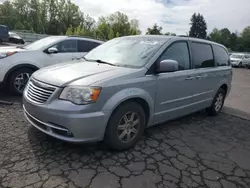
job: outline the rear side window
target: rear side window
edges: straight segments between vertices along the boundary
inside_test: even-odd
[[[60,42],[54,45],[53,47],[57,48],[58,49],[58,53],[66,53],[77,52],[77,40],[67,40]]]
[[[78,52],[88,52],[92,50],[94,48],[100,45],[100,43],[90,41],[78,40]]]
[[[193,64],[194,68],[199,68],[214,67],[214,62],[213,53],[211,45],[207,44],[192,42],[191,45],[192,52]]]
[[[219,66],[226,66],[230,64],[229,57],[229,56],[225,49],[222,47],[214,45],[213,50],[214,48],[215,61],[218,67]]]

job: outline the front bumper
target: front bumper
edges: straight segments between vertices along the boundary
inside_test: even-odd
[[[237,62],[231,62],[231,65],[234,67],[239,67],[239,63]]]
[[[40,105],[34,104],[24,97],[23,98],[23,108],[26,119],[36,128],[41,131],[51,136],[64,141],[78,143],[99,141],[103,139],[105,133],[106,127],[107,121],[108,123],[109,112],[98,112],[84,113],[84,111],[75,111],[71,109],[60,109],[60,105],[56,105],[59,109],[54,109],[50,108],[49,104],[45,105]],[[67,101],[55,101],[64,103]]]

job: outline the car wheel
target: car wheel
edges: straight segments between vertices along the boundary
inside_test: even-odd
[[[226,95],[226,93],[224,89],[222,88],[220,88],[216,94],[210,107],[206,109],[209,115],[212,116],[217,116],[221,111],[223,107]]]
[[[134,102],[130,102],[128,103],[122,104],[121,106],[117,108],[111,116],[110,118],[106,129],[104,141],[111,149],[118,150],[123,151],[121,150],[126,150],[132,147],[136,144],[143,134],[145,127],[146,123],[146,119],[144,111],[142,107],[138,104]]]
[[[20,95],[22,94],[25,87],[27,83],[28,82],[31,75],[34,71],[32,69],[26,68],[22,68],[15,71],[10,74],[8,82],[10,91],[15,94]]]

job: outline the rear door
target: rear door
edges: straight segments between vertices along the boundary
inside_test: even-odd
[[[62,63],[67,61],[71,61],[72,60],[74,56],[72,55],[75,53],[77,53],[77,40],[73,39],[69,39],[60,42],[52,46],[50,46],[58,49],[58,53],[46,54],[46,59],[45,66],[54,65],[52,64]]]
[[[101,44],[90,40],[78,40],[77,45],[78,49],[76,53],[73,53],[73,58],[76,59],[81,58],[85,55],[90,51],[96,47],[100,45]]]
[[[193,83],[196,87],[194,89],[194,94],[192,98],[192,102],[197,110],[199,110],[208,107],[211,103],[213,99],[214,94],[218,88],[218,84],[219,85],[221,80],[219,75],[221,72],[217,66],[216,67],[213,51],[212,45],[208,43],[199,42],[190,40],[190,42],[192,58],[192,67],[195,74],[194,75],[194,79]]]

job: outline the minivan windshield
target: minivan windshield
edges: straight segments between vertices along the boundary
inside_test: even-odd
[[[232,53],[231,58],[235,58],[242,59],[244,55],[238,54],[233,54]]]
[[[26,49],[29,50],[38,50],[44,47],[44,46],[48,46],[53,44],[61,38],[59,37],[48,37],[41,39],[34,42],[23,47]]]
[[[121,38],[117,38],[109,41],[97,47],[88,53],[85,57],[86,60],[91,61],[104,62],[118,66],[122,66],[138,68],[144,66],[149,60],[157,51],[167,40],[165,39],[156,38],[136,37],[123,37]]]

